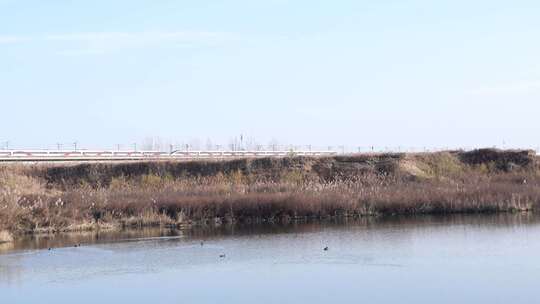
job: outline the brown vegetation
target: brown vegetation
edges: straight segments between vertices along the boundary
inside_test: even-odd
[[[97,227],[146,226],[152,225],[173,226],[207,223],[281,221],[295,219],[374,215],[501,212],[535,209],[540,201],[540,175],[536,156],[528,151],[477,150],[470,152],[442,152],[438,153],[358,155],[323,158],[306,157],[250,159],[228,161],[156,162],[34,166],[0,166],[0,230],[8,230],[16,233],[95,229]]]

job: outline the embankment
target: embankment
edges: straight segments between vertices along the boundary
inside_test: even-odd
[[[111,163],[91,163],[75,165],[5,165],[0,168],[0,229],[16,233],[47,232],[152,225],[184,226],[206,223],[281,221],[339,216],[357,216],[400,214],[433,214],[526,211],[534,209],[540,202],[540,172],[538,159],[532,151],[505,151],[485,149],[468,152],[455,151],[413,154],[368,154],[319,158],[313,157],[301,157],[246,159],[219,161]]]

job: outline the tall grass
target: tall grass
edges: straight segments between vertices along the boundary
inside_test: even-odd
[[[26,170],[3,169],[0,173],[0,228],[20,232],[78,230],[127,226],[176,226],[208,223],[280,221],[333,217],[399,214],[427,214],[505,212],[535,209],[540,201],[540,176],[537,169],[510,171],[491,169],[487,172],[476,163],[472,166],[462,162],[453,154],[425,155],[393,157],[392,164],[385,159],[366,164],[366,159],[332,160],[332,163],[315,163],[310,165],[270,168],[260,171],[234,169],[217,171],[210,174],[176,174],[174,170],[133,174],[112,170],[121,174],[106,177],[106,182],[94,179],[90,182],[80,178],[76,183],[53,183],[42,177],[40,169]]]

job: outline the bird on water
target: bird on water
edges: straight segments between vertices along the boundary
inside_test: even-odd
[[[324,247],[323,251],[324,249],[324,251],[328,251],[329,249],[327,245],[326,247]]]

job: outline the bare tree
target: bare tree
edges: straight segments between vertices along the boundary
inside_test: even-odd
[[[144,139],[141,144],[141,148],[144,150],[153,151],[159,151],[163,150],[168,149],[168,145],[164,142],[164,140],[159,137],[155,136],[149,136]]]
[[[209,139],[211,138],[207,138],[206,143],[206,150],[209,151],[210,151],[215,149],[213,144],[211,140]]]
[[[272,139],[269,143],[268,142],[269,148],[271,151],[275,151],[279,150],[279,143],[277,139],[273,138]]]
[[[191,150],[201,150],[201,140],[197,138],[194,138],[189,141],[189,145]]]

